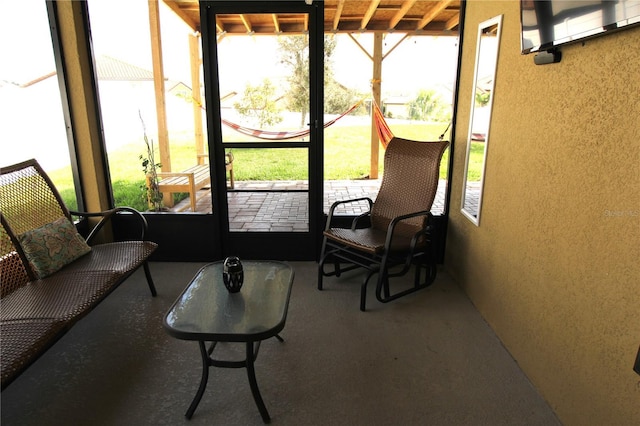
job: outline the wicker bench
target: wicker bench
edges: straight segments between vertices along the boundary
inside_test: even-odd
[[[1,385],[3,390],[75,324],[142,265],[152,294],[157,295],[146,260],[158,246],[154,243],[143,239],[147,226],[145,218],[135,210],[124,207],[98,213],[69,212],[52,183],[35,160],[0,169],[0,295],[1,299],[0,328],[2,343],[0,347]],[[118,214],[132,215],[139,220],[140,238],[134,241],[124,241],[94,244],[103,226]],[[84,240],[77,232],[71,216],[100,218]],[[84,248],[79,252],[73,252],[78,247]]]
[[[158,184],[159,190],[163,195],[163,202],[166,207],[173,207],[174,203],[171,193],[188,193],[190,198],[190,206],[192,211],[196,212],[197,196],[197,192],[206,187],[210,186],[210,173],[208,164],[198,164],[187,169],[181,172],[161,172],[157,174],[160,179]],[[233,162],[233,154],[227,153],[225,157],[225,165],[230,177],[230,187],[234,189]],[[205,158],[203,155],[198,158]]]

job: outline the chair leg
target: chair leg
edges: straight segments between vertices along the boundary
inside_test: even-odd
[[[374,270],[370,270],[370,271],[365,278],[361,287],[360,309],[363,312],[367,311],[366,310],[366,299],[367,287],[371,277],[377,272]]]
[[[324,236],[321,248],[320,259],[318,265],[318,276],[317,289],[319,290],[323,290],[324,263],[326,259],[326,253],[325,255],[327,240]]]
[[[435,281],[437,274],[437,265],[435,261],[431,261],[429,257],[425,256],[424,262],[417,263],[416,266],[415,287],[423,287],[430,286]],[[425,271],[425,278],[423,283],[421,279],[422,275],[422,271],[423,267]]]
[[[379,293],[382,287],[384,294],[384,299],[388,299],[390,296],[390,291],[388,271],[388,253],[384,253],[381,263],[379,267],[378,288],[377,292]]]
[[[143,267],[145,274],[152,296],[155,297],[157,296],[157,292],[150,272],[149,266],[147,261],[143,262]]]
[[[319,290],[323,290],[323,278],[324,274],[323,270],[324,264],[324,259],[321,259],[318,266],[318,272],[317,289]]]

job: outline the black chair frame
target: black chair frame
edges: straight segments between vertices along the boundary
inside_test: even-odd
[[[436,255],[432,241],[433,224],[431,211],[422,211],[396,217],[389,223],[382,254],[371,254],[337,242],[324,237],[321,253],[325,253],[319,261],[318,276],[318,289],[323,291],[323,277],[335,276],[340,277],[342,273],[361,268],[368,270],[361,286],[360,311],[366,311],[366,305],[367,287],[373,275],[378,274],[376,289],[376,299],[383,304],[432,285],[437,275],[437,268]],[[397,225],[405,220],[422,216],[426,217],[427,226],[412,236],[408,251],[394,252],[391,247]],[[412,265],[416,266],[413,287],[391,293],[389,278],[405,275]],[[332,204],[328,217],[325,230],[330,230],[335,210],[339,205],[349,203],[367,201],[371,210],[373,202],[369,197],[339,201]],[[353,219],[351,229],[355,230],[371,215],[369,211]],[[325,263],[333,263],[333,271],[325,271]],[[423,268],[426,273],[423,282],[422,275]]]

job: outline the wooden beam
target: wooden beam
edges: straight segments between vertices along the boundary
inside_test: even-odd
[[[388,52],[384,54],[382,58],[384,60],[387,56],[391,54],[393,50],[394,50],[406,39],[410,36],[409,34],[405,34],[402,38],[387,51]]]
[[[422,29],[428,25],[434,18],[452,2],[452,0],[442,0],[436,3],[435,3],[433,8],[422,17],[416,28],[416,30]]]
[[[222,33],[226,32],[224,24],[222,22],[219,17],[216,17],[216,28],[218,33]]]
[[[161,171],[166,172],[171,171],[171,164],[167,123],[165,94],[164,77],[160,25],[159,10],[159,3],[155,0],[148,0],[149,12],[149,20],[151,40],[151,48],[153,68],[154,85],[156,105],[158,140],[160,155]]]
[[[445,27],[446,30],[450,30],[459,24],[459,20],[460,16],[461,15],[457,14],[451,18],[446,22]]]
[[[369,59],[373,61],[373,57],[371,55],[359,42],[353,35],[352,33],[347,33],[348,35],[354,42],[364,53]]]
[[[181,7],[174,1],[164,0],[164,3],[184,22],[190,27],[192,31],[196,32],[200,30],[199,23],[197,23],[187,15]]]
[[[337,6],[332,26],[333,31],[338,31],[338,27],[341,17],[345,2],[345,0],[339,0]]]
[[[194,125],[194,134],[196,149],[197,165],[205,164],[205,158],[202,156],[205,154],[203,133],[202,110],[202,100],[200,90],[200,72],[201,68],[200,51],[200,33],[194,33],[189,35],[190,58],[191,74],[192,98]]]
[[[389,24],[389,29],[393,29],[399,23],[409,10],[415,3],[418,0],[406,0],[400,9],[392,19]]]
[[[380,105],[381,99],[381,83],[382,57],[382,45],[383,40],[382,33],[378,32],[374,34],[374,44],[372,82],[371,81],[372,94],[373,100]],[[371,149],[370,168],[369,179],[377,179],[379,174],[379,140],[376,128],[375,118],[373,112],[373,107],[372,105],[371,118]]]
[[[371,0],[371,2],[366,12],[361,21],[360,28],[361,30],[365,30],[370,20],[376,11],[379,4],[381,0]]]
[[[247,33],[252,33],[253,31],[251,23],[244,13],[239,15],[239,16],[245,28]]]
[[[275,29],[275,33],[277,34],[281,32],[280,25],[278,19],[278,15],[276,14],[271,14],[272,19]]]

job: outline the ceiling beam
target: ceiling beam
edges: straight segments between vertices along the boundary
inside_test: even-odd
[[[276,34],[280,33],[281,31],[279,23],[277,14],[271,14],[272,19],[274,24]]]
[[[165,0],[164,3],[182,20],[191,28],[193,32],[200,32],[199,24],[188,16],[188,15],[175,1],[171,1]]]
[[[417,24],[416,30],[422,29],[428,25],[434,18],[452,2],[452,0],[443,0],[434,4],[433,8],[422,17],[421,21]]]
[[[458,13],[447,21],[445,24],[445,29],[450,30],[456,26],[459,25],[459,21],[460,17],[459,13]]]
[[[391,20],[389,24],[389,29],[392,29],[396,27],[396,26],[408,12],[413,5],[414,5],[417,0],[406,0],[403,4],[400,9],[396,14]]]
[[[245,28],[247,33],[252,33],[253,31],[251,23],[244,13],[239,15],[239,16]]]
[[[345,0],[339,0],[337,4],[337,6],[332,26],[332,31],[337,31],[341,17],[345,2]]]
[[[379,4],[381,0],[371,0],[371,2],[368,8],[361,21],[360,28],[360,30],[364,30],[366,29],[369,22],[376,11]]]
[[[219,18],[220,17],[216,17],[216,28],[218,33],[225,33],[226,31],[224,25]]]

